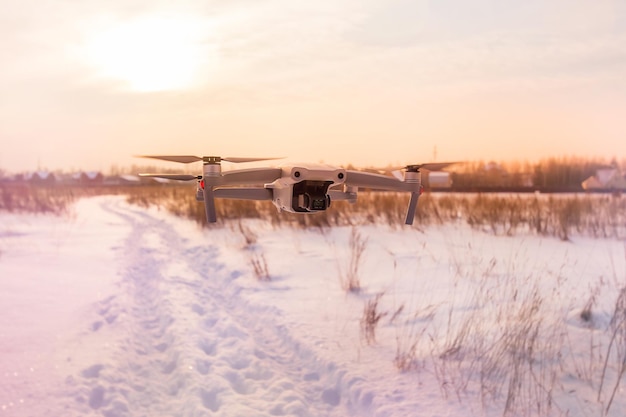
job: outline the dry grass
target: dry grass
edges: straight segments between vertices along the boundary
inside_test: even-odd
[[[252,253],[250,257],[250,262],[253,268],[255,276],[259,281],[263,281],[267,282],[271,281],[271,276],[269,270],[268,264],[265,255],[262,253]]]
[[[238,229],[243,238],[245,243],[245,247],[249,248],[256,244],[258,240],[257,234],[249,227],[243,224],[243,223],[240,219],[237,224]]]
[[[0,211],[17,212],[49,213],[56,214],[62,214],[66,213],[76,197],[76,190],[70,187],[54,187],[50,188],[42,187],[36,187],[20,184],[0,184]]]
[[[367,243],[368,239],[363,237],[355,226],[351,231],[349,243],[349,256],[347,265],[344,268],[340,265],[339,277],[341,286],[344,290],[352,293],[359,292],[361,288],[360,273],[363,255],[367,247]]]
[[[514,235],[520,233],[533,233],[568,240],[574,235],[609,238],[626,238],[626,199],[618,196],[585,194],[559,195],[521,194],[427,194],[420,198],[414,227],[418,228],[434,224],[465,222],[473,228],[498,235]],[[8,184],[0,184],[0,210],[11,211],[53,213],[65,213],[77,198],[101,194],[126,194],[129,202],[146,207],[152,205],[162,207],[177,215],[191,219],[204,227],[216,227],[206,223],[203,203],[195,201],[195,187],[188,184],[153,186],[72,187],[58,186],[48,187]],[[326,211],[309,215],[279,213],[270,202],[261,202],[217,199],[216,204],[218,226],[228,221],[246,218],[262,218],[276,226],[285,226],[322,229],[334,226],[354,226],[372,224],[386,224],[392,227],[402,227],[408,199],[406,194],[382,192],[360,192],[357,203],[336,202]]]
[[[461,401],[479,399],[485,410],[496,410],[504,416],[536,416],[561,414],[554,400],[559,388],[559,380],[563,375],[563,358],[566,330],[565,321],[553,311],[552,301],[559,286],[557,281],[553,289],[546,288],[539,274],[526,274],[508,265],[499,265],[493,259],[489,261],[480,260],[474,268],[452,268],[455,282],[464,281],[461,292],[453,284],[443,304],[432,305],[430,300],[417,301],[413,313],[407,312],[407,320],[397,320],[395,366],[402,371],[414,370],[433,373],[445,398],[454,397]]]
[[[404,372],[419,370],[425,368],[424,360],[419,357],[424,344],[429,342],[429,337],[426,337],[431,325],[436,313],[437,307],[432,305],[428,305],[417,309],[408,319],[397,321],[395,319],[405,308],[404,303],[396,311],[389,324],[396,323],[395,327],[396,353],[393,362],[396,367],[399,371]]]
[[[415,228],[436,224],[465,222],[473,228],[498,235],[513,235],[521,233],[533,233],[568,240],[573,235],[597,237],[626,238],[626,199],[609,195],[577,194],[567,195],[513,194],[447,194],[423,194],[418,205]],[[275,226],[285,226],[322,229],[335,226],[386,224],[392,227],[403,227],[408,198],[405,194],[378,192],[360,192],[357,203],[336,202],[326,211],[309,215],[279,213],[270,202],[261,202],[217,199],[216,204],[218,223],[243,218],[263,218]],[[146,187],[135,189],[129,195],[129,201],[134,203],[159,205],[178,215],[190,218],[202,225],[212,226],[206,224],[203,204],[196,201],[193,190],[187,186],[166,186],[162,187]]]
[[[388,312],[383,312],[379,311],[379,303],[380,299],[383,295],[383,293],[379,293],[372,299],[367,300],[364,305],[363,314],[360,321],[361,337],[368,345],[376,343],[376,329],[380,320],[388,314]]]
[[[415,299],[411,310],[394,319],[396,334],[396,352],[394,363],[399,370],[425,372],[434,375],[445,398],[453,397],[463,402],[479,401],[487,414],[497,413],[506,416],[551,416],[568,415],[572,410],[560,409],[561,399],[572,396],[564,392],[563,384],[576,378],[597,393],[597,403],[584,406],[601,412],[596,415],[615,415],[615,403],[621,391],[626,373],[626,287],[616,276],[613,281],[600,278],[596,286],[590,286],[588,299],[567,301],[561,290],[566,278],[560,275],[549,281],[542,272],[522,267],[524,254],[511,254],[514,260],[504,264],[482,258],[462,257],[467,260],[466,267],[450,267],[453,274],[449,293],[440,304],[432,305],[432,299]],[[614,294],[617,287],[610,322],[604,323],[601,316],[607,305],[606,293]],[[573,345],[570,336],[583,341],[584,332],[588,332],[590,342]],[[454,283],[464,281],[459,292]]]
[[[605,415],[608,415],[610,409],[623,377],[626,372],[626,287],[621,289],[616,301],[609,328],[610,336],[610,340],[607,349],[598,391],[598,401],[602,401],[604,389],[604,384],[607,379],[607,371],[609,367],[609,360],[614,360],[615,380],[612,389],[609,389],[607,404],[605,410]]]

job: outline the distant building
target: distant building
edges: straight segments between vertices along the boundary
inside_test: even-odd
[[[85,172],[79,172],[72,175],[73,181],[79,184],[84,185],[91,185],[102,184],[104,181],[104,177],[102,173],[94,171],[89,171]]]
[[[24,174],[22,178],[24,182],[28,182],[32,184],[43,185],[50,185],[55,184],[57,180],[56,176],[52,173],[47,171],[36,171],[36,172]]]
[[[617,168],[608,167],[598,169],[595,174],[591,176],[582,182],[582,188],[587,191],[626,191],[626,179]]]
[[[429,171],[424,179],[425,186],[434,189],[447,189],[451,188],[452,184],[452,178],[450,172],[438,171]]]

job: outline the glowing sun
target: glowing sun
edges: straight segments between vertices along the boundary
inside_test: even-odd
[[[182,18],[147,17],[114,25],[98,33],[88,42],[87,49],[89,60],[96,69],[99,76],[124,82],[131,90],[144,92],[185,89],[193,86],[198,80],[200,70],[206,67],[211,55],[203,38],[207,32],[206,23]]]

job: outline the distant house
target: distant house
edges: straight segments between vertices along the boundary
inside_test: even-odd
[[[424,179],[425,185],[426,186],[432,189],[447,189],[451,188],[452,184],[452,178],[450,172],[438,171],[429,171]]]
[[[54,173],[43,171],[37,171],[35,172],[26,174],[22,177],[24,181],[32,184],[41,185],[51,185],[56,183],[57,179]]]
[[[626,191],[626,179],[617,168],[609,167],[598,169],[595,174],[591,176],[582,182],[582,188],[587,191]]]
[[[85,172],[79,172],[72,175],[73,180],[79,184],[84,185],[89,185],[102,184],[104,181],[104,177],[102,173],[93,171],[89,171]]]

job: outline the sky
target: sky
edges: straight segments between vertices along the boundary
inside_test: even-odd
[[[146,154],[180,154],[232,156],[279,156],[302,161],[375,166],[449,160],[537,160],[548,157],[573,156],[623,159],[626,155],[626,3],[621,0],[475,0],[376,0],[306,1],[297,0],[129,1],[4,0],[0,20],[0,171],[15,172],[38,169],[99,170],[144,163],[132,156]]]

